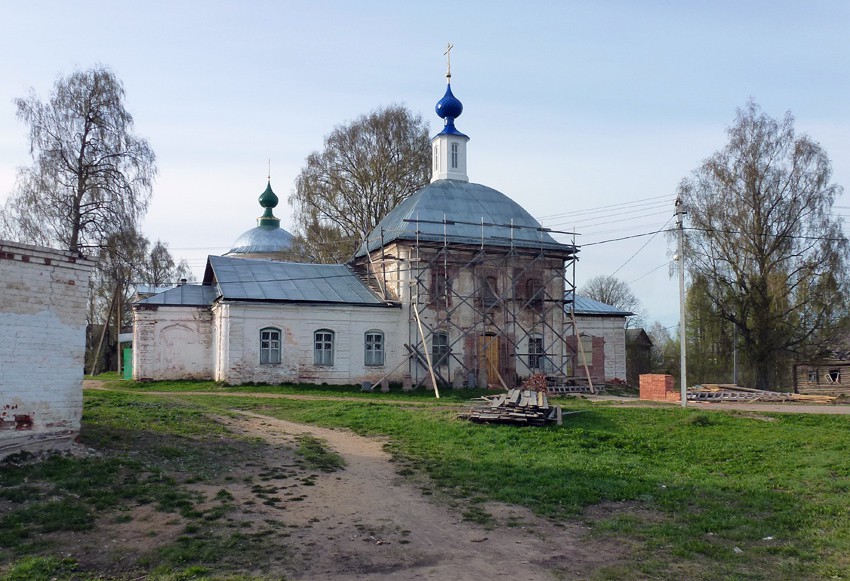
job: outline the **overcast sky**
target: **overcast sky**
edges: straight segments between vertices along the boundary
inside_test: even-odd
[[[302,2],[79,1],[0,2],[0,204],[13,189],[16,167],[30,163],[25,126],[16,119],[13,100],[32,89],[45,98],[58,75],[99,63],[110,66],[124,83],[137,134],[149,139],[158,157],[159,175],[143,231],[152,240],[165,240],[175,256],[187,258],[200,278],[205,256],[225,252],[242,232],[256,225],[270,158],[272,186],[282,201],[275,213],[291,231],[293,211],[286,202],[306,155],[320,148],[327,132],[377,107],[399,102],[427,118],[435,134],[441,125],[432,108],[444,92],[445,44],[452,41],[452,90],[465,106],[456,126],[470,137],[468,171],[471,181],[488,185],[512,197],[548,227],[577,231],[583,249],[575,274],[579,286],[595,274],[613,274],[629,283],[648,311],[648,319],[672,326],[678,322],[678,283],[667,274],[668,244],[662,234],[604,243],[599,242],[659,230],[672,216],[676,185],[723,144],[737,109],[752,98],[775,118],[791,110],[798,129],[822,144],[832,159],[835,182],[850,186],[850,2],[837,1],[587,2]],[[835,213],[850,216],[850,202],[841,198]]]

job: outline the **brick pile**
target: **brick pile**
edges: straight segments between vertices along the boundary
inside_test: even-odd
[[[673,376],[661,374],[643,374],[639,376],[640,384],[640,399],[652,401],[681,401],[679,390],[676,389]]]

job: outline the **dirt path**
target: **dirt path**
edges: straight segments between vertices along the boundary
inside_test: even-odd
[[[587,528],[579,523],[556,525],[519,508],[489,504],[485,508],[496,517],[497,527],[489,528],[463,520],[461,514],[441,504],[436,497],[424,495],[413,482],[400,478],[380,441],[361,437],[347,431],[326,429],[298,424],[244,411],[235,418],[220,418],[235,432],[264,439],[272,444],[291,445],[295,435],[308,434],[322,439],[346,460],[345,470],[316,478],[315,485],[295,509],[287,507],[286,521],[298,527],[292,537],[303,550],[299,558],[304,569],[292,577],[299,579],[347,580],[352,579],[398,580],[415,579],[449,579],[474,581],[493,578],[518,580],[587,579],[597,567],[616,561],[622,549],[587,537]]]

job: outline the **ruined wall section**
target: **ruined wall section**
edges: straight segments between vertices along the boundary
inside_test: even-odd
[[[61,447],[70,443],[79,433],[82,410],[82,382],[84,362],[86,313],[89,287],[89,274],[95,263],[74,253],[0,240],[0,457],[22,450],[33,450],[48,447]]]
[[[579,333],[594,337],[594,347],[596,343],[595,338],[602,338],[604,364],[600,374],[604,373],[604,379],[608,380],[613,379],[626,380],[626,351],[625,328],[625,317],[608,317],[580,315],[576,315],[576,322]],[[594,367],[598,367],[596,354],[594,352]]]
[[[149,305],[140,304],[134,306],[134,332],[133,351],[134,361],[133,378],[139,380],[212,379],[214,374],[213,365],[213,336],[212,315],[209,307]]]
[[[389,373],[391,381],[400,382],[407,367],[395,369],[407,357],[400,331],[401,309],[395,308],[318,304],[272,304],[235,302],[219,305],[215,311],[215,326],[229,331],[218,336],[222,339],[216,348],[216,380],[232,384],[255,382],[275,384],[290,382],[341,384],[358,384],[364,381],[376,382]],[[260,364],[260,331],[266,327],[281,330],[282,346],[280,363]],[[316,365],[314,357],[314,333],[324,329],[333,331],[333,361],[331,365]],[[384,335],[384,365],[365,365],[365,336],[367,331],[381,331]]]

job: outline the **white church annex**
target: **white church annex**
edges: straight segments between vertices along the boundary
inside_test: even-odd
[[[386,380],[431,385],[432,378],[441,385],[511,387],[535,372],[564,381],[583,373],[576,368],[577,356],[569,313],[574,287],[566,275],[577,254],[576,246],[559,242],[516,202],[492,188],[469,182],[467,174],[467,137],[454,126],[464,107],[452,93],[450,82],[435,109],[445,125],[432,140],[432,182],[394,208],[369,235],[348,264],[327,265],[286,262],[274,259],[290,248],[291,238],[271,212],[278,202],[269,184],[259,201],[265,209],[257,227],[245,233],[226,256],[209,256],[202,285],[179,286],[134,304],[134,380],[209,379],[234,384],[249,382],[354,384]]]

